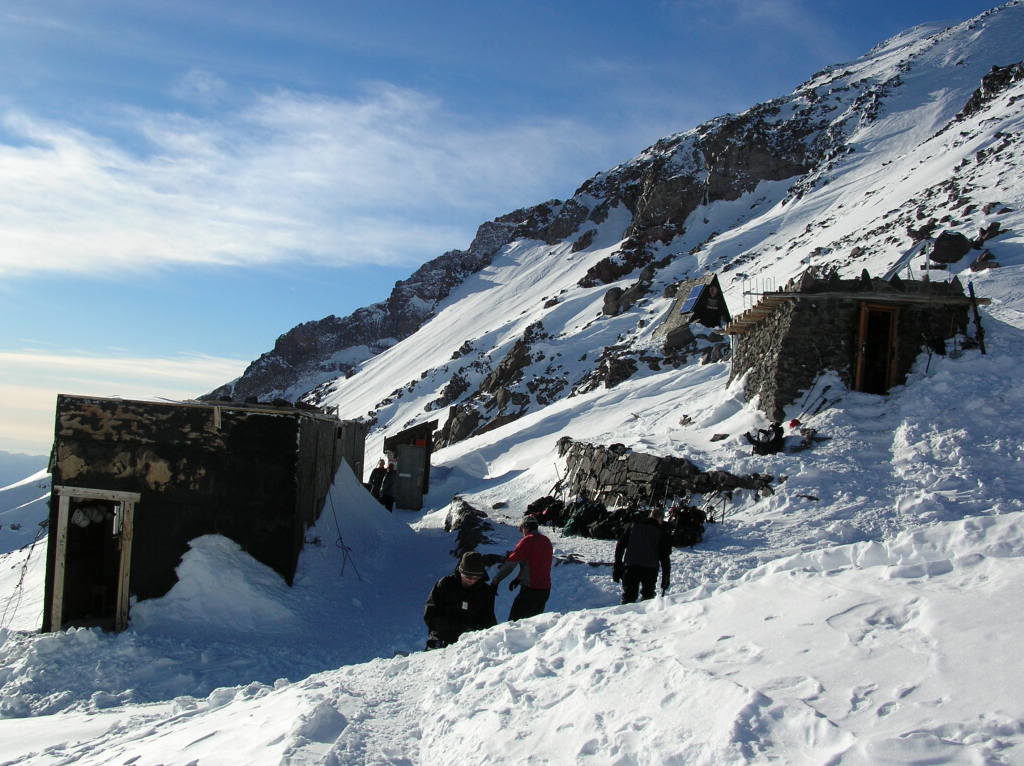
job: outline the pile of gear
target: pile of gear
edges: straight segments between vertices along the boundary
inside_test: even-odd
[[[820,436],[816,429],[802,426],[801,422],[797,419],[793,419],[787,424],[793,433],[789,437],[785,436],[781,422],[775,421],[768,427],[745,433],[744,438],[752,447],[752,455],[769,455],[781,452],[792,453],[799,452],[812,448],[816,443],[828,441],[829,437]]]
[[[566,503],[557,497],[548,495],[537,499],[528,505],[527,514],[534,517],[543,525],[561,528],[564,535],[609,540],[616,540],[621,537],[629,525],[650,514],[650,508],[627,507],[608,510],[604,503],[580,498]],[[694,506],[683,504],[677,504],[668,508],[664,524],[671,537],[673,545],[679,547],[693,546],[702,540],[708,518],[704,511]]]

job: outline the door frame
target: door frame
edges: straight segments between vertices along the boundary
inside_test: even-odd
[[[874,312],[882,312],[890,315],[889,336],[886,341],[887,345],[888,361],[886,372],[885,386],[886,392],[895,384],[899,311],[899,306],[888,304],[861,302],[859,306],[858,329],[855,363],[855,371],[854,390],[863,391],[864,365],[868,327],[869,313]]]
[[[52,586],[50,629],[56,631],[63,629],[63,607],[64,585],[67,566],[67,546],[71,499],[90,499],[120,503],[120,509],[115,511],[114,528],[119,529],[120,553],[117,582],[117,596],[114,620],[114,631],[121,631],[127,627],[128,619],[131,554],[132,550],[135,506],[140,501],[140,493],[89,488],[55,485],[52,490],[58,496],[58,512]]]

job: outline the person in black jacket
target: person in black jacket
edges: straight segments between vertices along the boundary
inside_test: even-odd
[[[653,598],[660,565],[662,596],[667,593],[670,577],[671,537],[661,524],[661,510],[655,510],[647,517],[628,526],[616,545],[613,569],[613,582],[622,582],[622,594],[621,603],[635,603],[639,595],[645,600]]]
[[[463,633],[490,627],[497,623],[494,608],[495,594],[489,583],[481,554],[470,550],[462,556],[458,569],[453,573],[439,580],[432,589],[425,606],[424,617],[429,632],[426,649],[442,648],[456,642]]]
[[[378,464],[371,472],[369,476],[368,488],[373,497],[380,499],[381,493],[381,486],[387,471],[385,461],[383,458],[379,460]]]
[[[397,472],[395,464],[389,461],[383,477],[380,484],[380,489],[379,500],[389,512],[393,510],[395,500],[394,495],[397,476]]]

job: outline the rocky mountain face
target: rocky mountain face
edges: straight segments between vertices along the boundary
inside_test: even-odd
[[[646,372],[727,358],[729,344],[712,328],[694,327],[684,343],[669,343],[655,330],[680,281],[716,271],[733,308],[739,308],[753,281],[784,282],[808,267],[856,275],[866,268],[880,274],[944,232],[960,237],[980,263],[999,264],[986,243],[1005,234],[1020,193],[1021,135],[1014,118],[1023,103],[1024,5],[1015,0],[950,28],[916,28],[883,43],[857,61],[822,69],[788,95],[660,140],[633,159],[583,182],[567,202],[554,200],[483,223],[468,250],[444,253],[398,284],[386,302],[360,309],[344,319],[331,317],[292,328],[239,379],[211,393],[210,397],[302,398],[313,405],[338,405],[344,417],[366,418],[380,430],[395,430],[447,412],[438,440],[442,446],[480,435],[564,398],[611,387]],[[486,309],[467,303],[464,328],[446,357],[420,357],[402,340],[427,332],[440,302],[469,275],[489,265],[499,251],[532,269],[518,296],[544,272],[549,283],[531,306],[496,295]],[[393,376],[409,368],[383,362],[374,385],[358,383],[368,359],[415,358],[416,374],[403,384]],[[383,400],[376,392],[396,386]]]
[[[250,364],[239,378],[218,388],[200,398],[268,401],[279,397],[293,401],[325,381],[350,374],[362,362],[412,334],[432,315],[437,305],[467,276],[486,266],[500,249],[515,239],[526,238],[550,239],[561,205],[559,201],[554,200],[526,209],[517,210],[481,225],[467,250],[452,250],[424,264],[406,280],[396,282],[387,300],[362,308],[343,318],[332,316],[298,325],[279,337],[272,349]]]

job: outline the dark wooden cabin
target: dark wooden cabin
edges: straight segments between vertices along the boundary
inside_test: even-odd
[[[207,534],[221,534],[239,543],[251,556],[276,570],[291,585],[307,527],[317,519],[341,459],[348,459],[354,470],[361,471],[365,426],[359,422],[343,421],[315,410],[220,402],[155,402],[63,395],[57,397],[55,439],[51,459],[52,485],[43,624],[44,631],[79,625],[121,630],[127,625],[129,597],[143,599],[163,596],[176,581],[175,570],[192,539]]]

